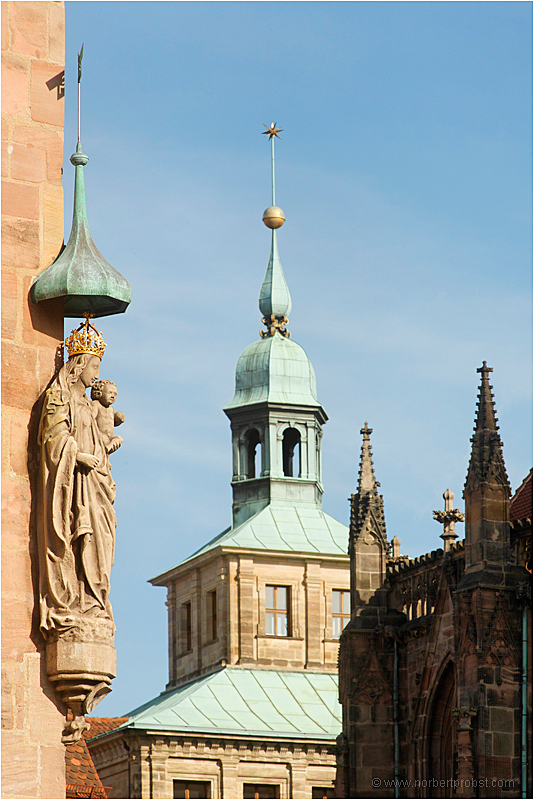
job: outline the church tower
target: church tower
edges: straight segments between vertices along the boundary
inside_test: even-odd
[[[350,619],[349,560],[347,553],[348,528],[322,511],[321,450],[322,426],[328,417],[317,398],[314,370],[303,349],[291,339],[287,327],[291,301],[278,253],[277,230],[286,218],[274,198],[274,141],[279,131],[274,123],[265,131],[271,142],[273,182],[272,205],[264,212],[263,221],[271,231],[271,251],[258,302],[265,326],[258,340],[246,348],[237,361],[234,397],[224,409],[232,424],[232,524],[179,564],[151,580],[153,585],[166,587],[169,629],[169,678],[165,692],[129,714],[128,722],[90,745],[102,781],[114,782],[117,764],[110,763],[108,742],[119,735],[127,744],[133,770],[125,768],[126,750],[120,745],[124,796],[129,796],[127,780],[139,781],[141,797],[281,797],[304,798],[333,796],[337,738],[342,726],[337,698],[337,664],[340,633]],[[152,776],[144,768],[146,747],[154,766]],[[192,531],[177,530],[177,535],[192,538]]]
[[[224,409],[231,421],[233,470],[232,477],[233,500],[232,511],[233,528],[238,526],[271,503],[281,506],[321,508],[323,488],[321,481],[321,448],[322,426],[328,418],[316,395],[316,382],[313,368],[303,349],[290,339],[290,334],[286,327],[291,307],[291,299],[278,252],[277,230],[286,221],[282,210],[275,205],[274,182],[274,141],[279,129],[272,125],[266,132],[271,141],[273,188],[272,205],[264,212],[263,221],[272,232],[271,249],[265,277],[260,290],[259,307],[266,329],[260,332],[260,339],[247,347],[238,359],[235,376],[235,393],[233,399]]]

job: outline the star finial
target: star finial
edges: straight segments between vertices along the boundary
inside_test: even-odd
[[[272,122],[270,126],[264,125],[267,130],[263,131],[262,134],[268,136],[270,140],[275,136],[279,139],[278,133],[284,130],[276,127],[276,123]]]

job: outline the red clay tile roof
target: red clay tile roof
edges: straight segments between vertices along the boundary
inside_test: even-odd
[[[67,744],[65,753],[66,763],[66,798],[108,798],[108,791],[110,787],[104,787],[99,777],[88,749],[86,741],[82,738],[79,742]]]
[[[86,717],[86,721],[90,724],[91,728],[83,733],[85,739],[90,739],[100,734],[108,732],[117,728],[130,719],[126,716],[124,717],[106,718],[90,717]]]
[[[520,520],[533,517],[533,470],[531,469],[528,475],[516,491],[511,500],[510,507],[510,517],[511,521]]]

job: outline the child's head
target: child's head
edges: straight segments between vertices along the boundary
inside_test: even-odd
[[[98,400],[103,406],[108,407],[113,404],[117,396],[117,389],[115,383],[109,380],[97,380],[93,385],[91,391],[91,396],[92,400]]]

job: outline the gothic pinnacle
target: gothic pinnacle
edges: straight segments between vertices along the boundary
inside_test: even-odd
[[[358,494],[364,494],[377,489],[380,485],[375,478],[372,457],[372,453],[370,439],[373,429],[369,427],[367,421],[359,432],[363,437],[361,452],[358,485]]]
[[[497,431],[498,427],[493,400],[492,387],[489,383],[489,373],[494,371],[490,366],[489,368],[484,360],[482,367],[478,368],[477,372],[481,374],[481,382],[479,394],[477,414],[475,422],[475,431],[484,430],[490,430]]]
[[[504,464],[502,449],[502,442],[499,434],[492,391],[492,387],[489,383],[489,373],[493,371],[484,360],[481,367],[476,370],[481,376],[475,421],[474,433],[471,439],[472,448],[466,481],[464,488],[464,498],[466,490],[482,483],[487,483],[507,486],[509,491],[509,483]]]

